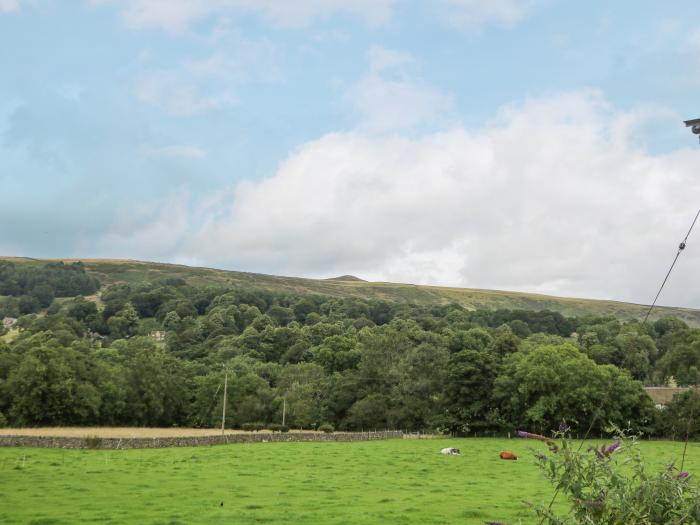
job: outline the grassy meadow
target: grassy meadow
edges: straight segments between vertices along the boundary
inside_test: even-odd
[[[245,444],[196,448],[116,451],[0,448],[0,524],[138,523],[143,524],[232,524],[255,523],[360,524],[395,523],[403,524],[504,522],[509,524],[534,523],[524,501],[541,502],[550,499],[553,489],[541,476],[528,449],[541,444],[517,439],[444,439],[343,443],[289,443]],[[682,443],[644,442],[643,453],[653,465],[660,466],[680,458]],[[685,470],[700,472],[700,444],[690,444]],[[454,445],[463,451],[460,457],[442,457],[440,448]],[[505,449],[520,454],[517,462],[499,460],[498,452]]]

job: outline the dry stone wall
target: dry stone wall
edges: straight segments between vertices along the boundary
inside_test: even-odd
[[[49,436],[0,436],[0,447],[10,447],[60,448],[67,449],[131,449],[154,448],[208,446],[216,445],[244,443],[287,442],[340,442],[400,439],[404,436],[402,431],[387,431],[385,432],[340,432],[328,434],[312,432],[274,433],[244,433],[225,435],[174,437],[144,438],[53,437]]]

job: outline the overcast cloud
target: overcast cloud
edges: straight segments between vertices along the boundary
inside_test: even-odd
[[[385,25],[392,20],[395,9],[411,2],[404,0],[89,0],[93,5],[112,4],[120,7],[122,19],[128,26],[135,29],[156,28],[175,33],[186,31],[191,24],[208,17],[234,14],[257,13],[273,25],[284,28],[303,28],[318,20],[338,14],[355,17],[371,27]],[[539,4],[541,0],[438,0],[432,3],[432,8],[447,22],[461,28],[476,29],[489,22],[511,25],[521,20],[531,10]],[[0,0],[12,3],[18,0]]]
[[[637,146],[635,133],[644,120],[658,117],[649,111],[621,112],[610,106],[598,91],[583,91],[534,100],[502,110],[487,127],[473,130],[457,128],[412,139],[355,132],[329,134],[301,146],[267,180],[238,184],[230,200],[197,210],[175,238],[177,255],[184,260],[293,275],[322,276],[353,273],[370,279],[519,290],[592,297],[612,297],[641,301],[650,296],[695,212],[700,185],[695,169],[700,161],[699,150],[682,149],[666,155],[651,156]],[[700,250],[688,250],[673,280],[687,283],[700,262]],[[674,299],[686,305],[698,300],[697,288],[680,286],[674,290]],[[179,225],[167,215],[156,217],[155,224]],[[202,223],[196,232],[189,229],[193,222]],[[161,238],[158,227],[147,226]],[[133,235],[145,236],[142,226]]]
[[[700,204],[700,148],[681,120],[700,116],[698,104],[700,20],[695,0],[661,3],[541,0],[437,0],[431,3],[408,0],[80,0],[0,0],[0,50],[0,70],[9,72],[0,83],[0,180],[2,192],[0,254],[42,257],[97,257],[148,259],[285,275],[321,277],[352,273],[364,279],[514,290],[642,302],[650,302]],[[700,233],[694,233],[661,299],[662,304],[700,307],[695,269],[700,265]]]

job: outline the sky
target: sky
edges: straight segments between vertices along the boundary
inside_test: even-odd
[[[368,280],[511,290],[650,303],[700,205],[700,145],[682,121],[700,117],[700,6],[697,1],[423,0],[0,0],[0,255],[63,258],[132,258],[319,279],[350,273]],[[659,303],[700,308],[700,225],[690,238]]]

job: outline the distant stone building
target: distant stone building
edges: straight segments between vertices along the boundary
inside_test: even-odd
[[[17,319],[12,317],[4,317],[2,323],[3,321],[3,326],[5,329],[9,329],[13,327],[17,321]]]
[[[154,331],[150,333],[150,336],[157,342],[165,342],[165,331]]]
[[[106,337],[96,332],[94,332],[88,329],[85,336],[90,339],[90,340],[95,347],[100,348],[102,347],[102,342],[105,338]]]
[[[657,409],[663,409],[672,400],[674,395],[693,389],[690,387],[669,387],[665,386],[663,387],[644,387],[645,390],[654,402]]]

